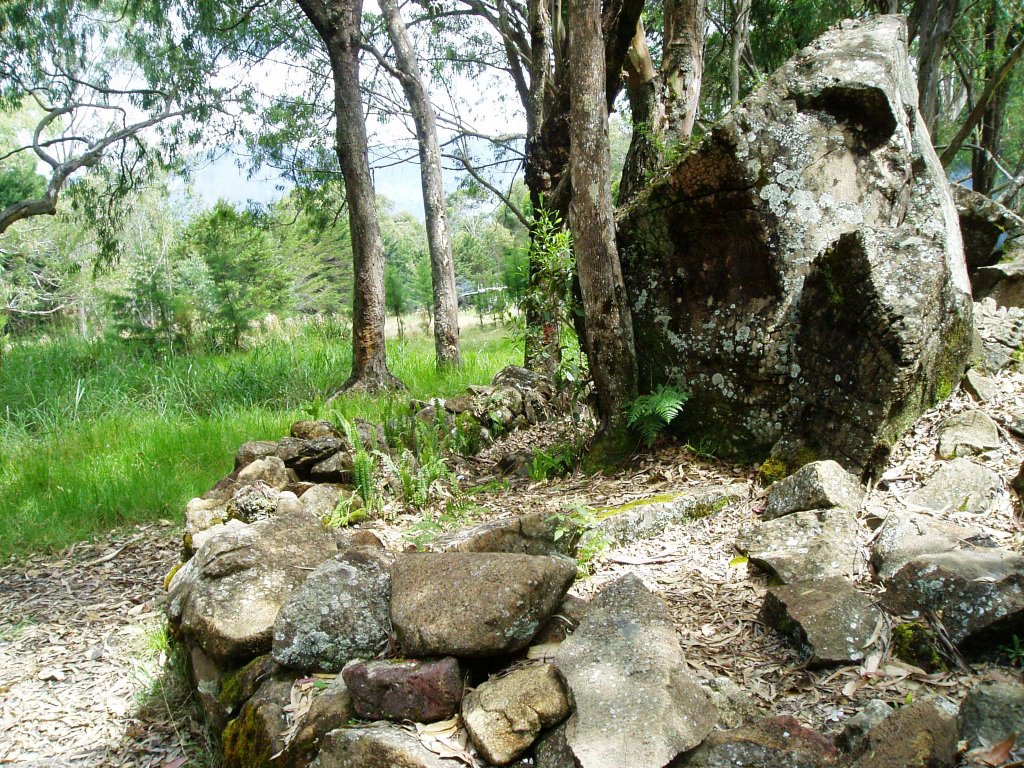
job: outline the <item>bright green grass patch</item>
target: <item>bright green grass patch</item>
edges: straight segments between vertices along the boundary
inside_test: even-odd
[[[159,359],[109,341],[86,343],[67,340],[16,349],[4,357],[0,378],[0,560],[31,550],[59,548],[122,524],[166,518],[179,521],[188,499],[202,493],[231,470],[235,449],[246,440],[281,438],[293,421],[303,418],[361,417],[379,421],[403,411],[408,399],[454,395],[472,383],[486,383],[498,369],[519,359],[512,342],[496,329],[466,332],[463,345],[465,364],[459,371],[441,374],[435,370],[431,338],[388,344],[391,370],[408,385],[410,391],[393,397],[342,397],[325,407],[324,402],[349,375],[350,351],[347,341],[334,342],[310,333],[286,340],[273,340],[257,349],[230,354]]]

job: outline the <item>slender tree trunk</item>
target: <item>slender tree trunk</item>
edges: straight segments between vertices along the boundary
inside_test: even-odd
[[[626,297],[616,245],[611,193],[604,51],[600,0],[569,0],[570,125],[571,131],[570,170],[573,194],[569,213],[586,324],[587,346],[595,388],[602,434],[625,435],[625,407],[636,394],[636,365],[630,309]]]
[[[440,149],[438,141],[434,111],[417,62],[411,39],[399,12],[396,0],[379,0],[395,55],[397,68],[402,75],[400,79],[415,123],[419,150],[421,179],[433,282],[434,332],[437,367],[441,368],[460,365],[459,335],[456,278],[446,214]]]
[[[743,50],[747,43],[749,32],[749,22],[752,0],[734,0],[735,12],[731,34],[730,69],[730,105],[734,108],[738,105],[740,98],[740,67]]]
[[[641,20],[637,25],[625,63],[625,85],[630,108],[633,131],[624,164],[619,186],[619,205],[627,204],[646,183],[662,162],[662,154],[659,148],[663,143],[656,138],[663,131],[664,117],[662,105],[658,98],[660,83],[646,41],[646,33]]]
[[[334,82],[336,130],[336,150],[344,180],[352,243],[354,271],[353,308],[353,371],[342,390],[378,391],[403,387],[387,368],[385,340],[384,250],[378,222],[374,189],[369,166],[366,132],[361,100],[359,76],[360,26],[363,0],[330,0],[329,4],[316,0],[297,0],[298,4],[313,24],[325,45],[331,63]]]
[[[687,143],[691,137],[698,107],[702,80],[704,60],[703,52],[706,9],[704,0],[665,0],[665,48],[662,70],[662,82],[667,128],[667,136],[671,144]]]
[[[918,74],[919,110],[932,136],[939,111],[939,84],[941,76],[941,63],[946,44],[959,9],[959,0],[915,0],[909,19],[910,38],[918,37]]]

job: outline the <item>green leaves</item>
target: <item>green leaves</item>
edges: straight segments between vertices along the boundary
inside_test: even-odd
[[[652,446],[658,434],[678,416],[689,397],[688,393],[670,386],[661,385],[651,394],[638,397],[630,404],[627,414],[627,425],[637,433],[648,447]]]

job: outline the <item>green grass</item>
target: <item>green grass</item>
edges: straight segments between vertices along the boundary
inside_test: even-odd
[[[441,374],[435,369],[431,338],[389,342],[389,365],[410,389],[396,398],[363,396],[341,397],[327,407],[323,401],[345,381],[350,370],[350,343],[312,325],[290,336],[263,338],[257,348],[227,354],[163,357],[107,339],[88,343],[71,337],[17,347],[5,354],[0,371],[0,560],[28,551],[56,549],[119,525],[163,518],[180,520],[186,500],[205,491],[232,468],[234,452],[243,441],[281,438],[293,421],[303,418],[363,417],[379,422],[400,410],[408,399],[453,395],[473,383],[486,383],[498,369],[519,359],[513,342],[499,330],[467,328],[463,338],[464,367],[455,372]]]

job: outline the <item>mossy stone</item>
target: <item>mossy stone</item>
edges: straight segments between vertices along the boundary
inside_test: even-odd
[[[891,634],[893,656],[902,661],[919,667],[930,673],[947,671],[947,665],[937,651],[937,638],[935,632],[924,624],[917,622],[909,622],[893,627]]]

